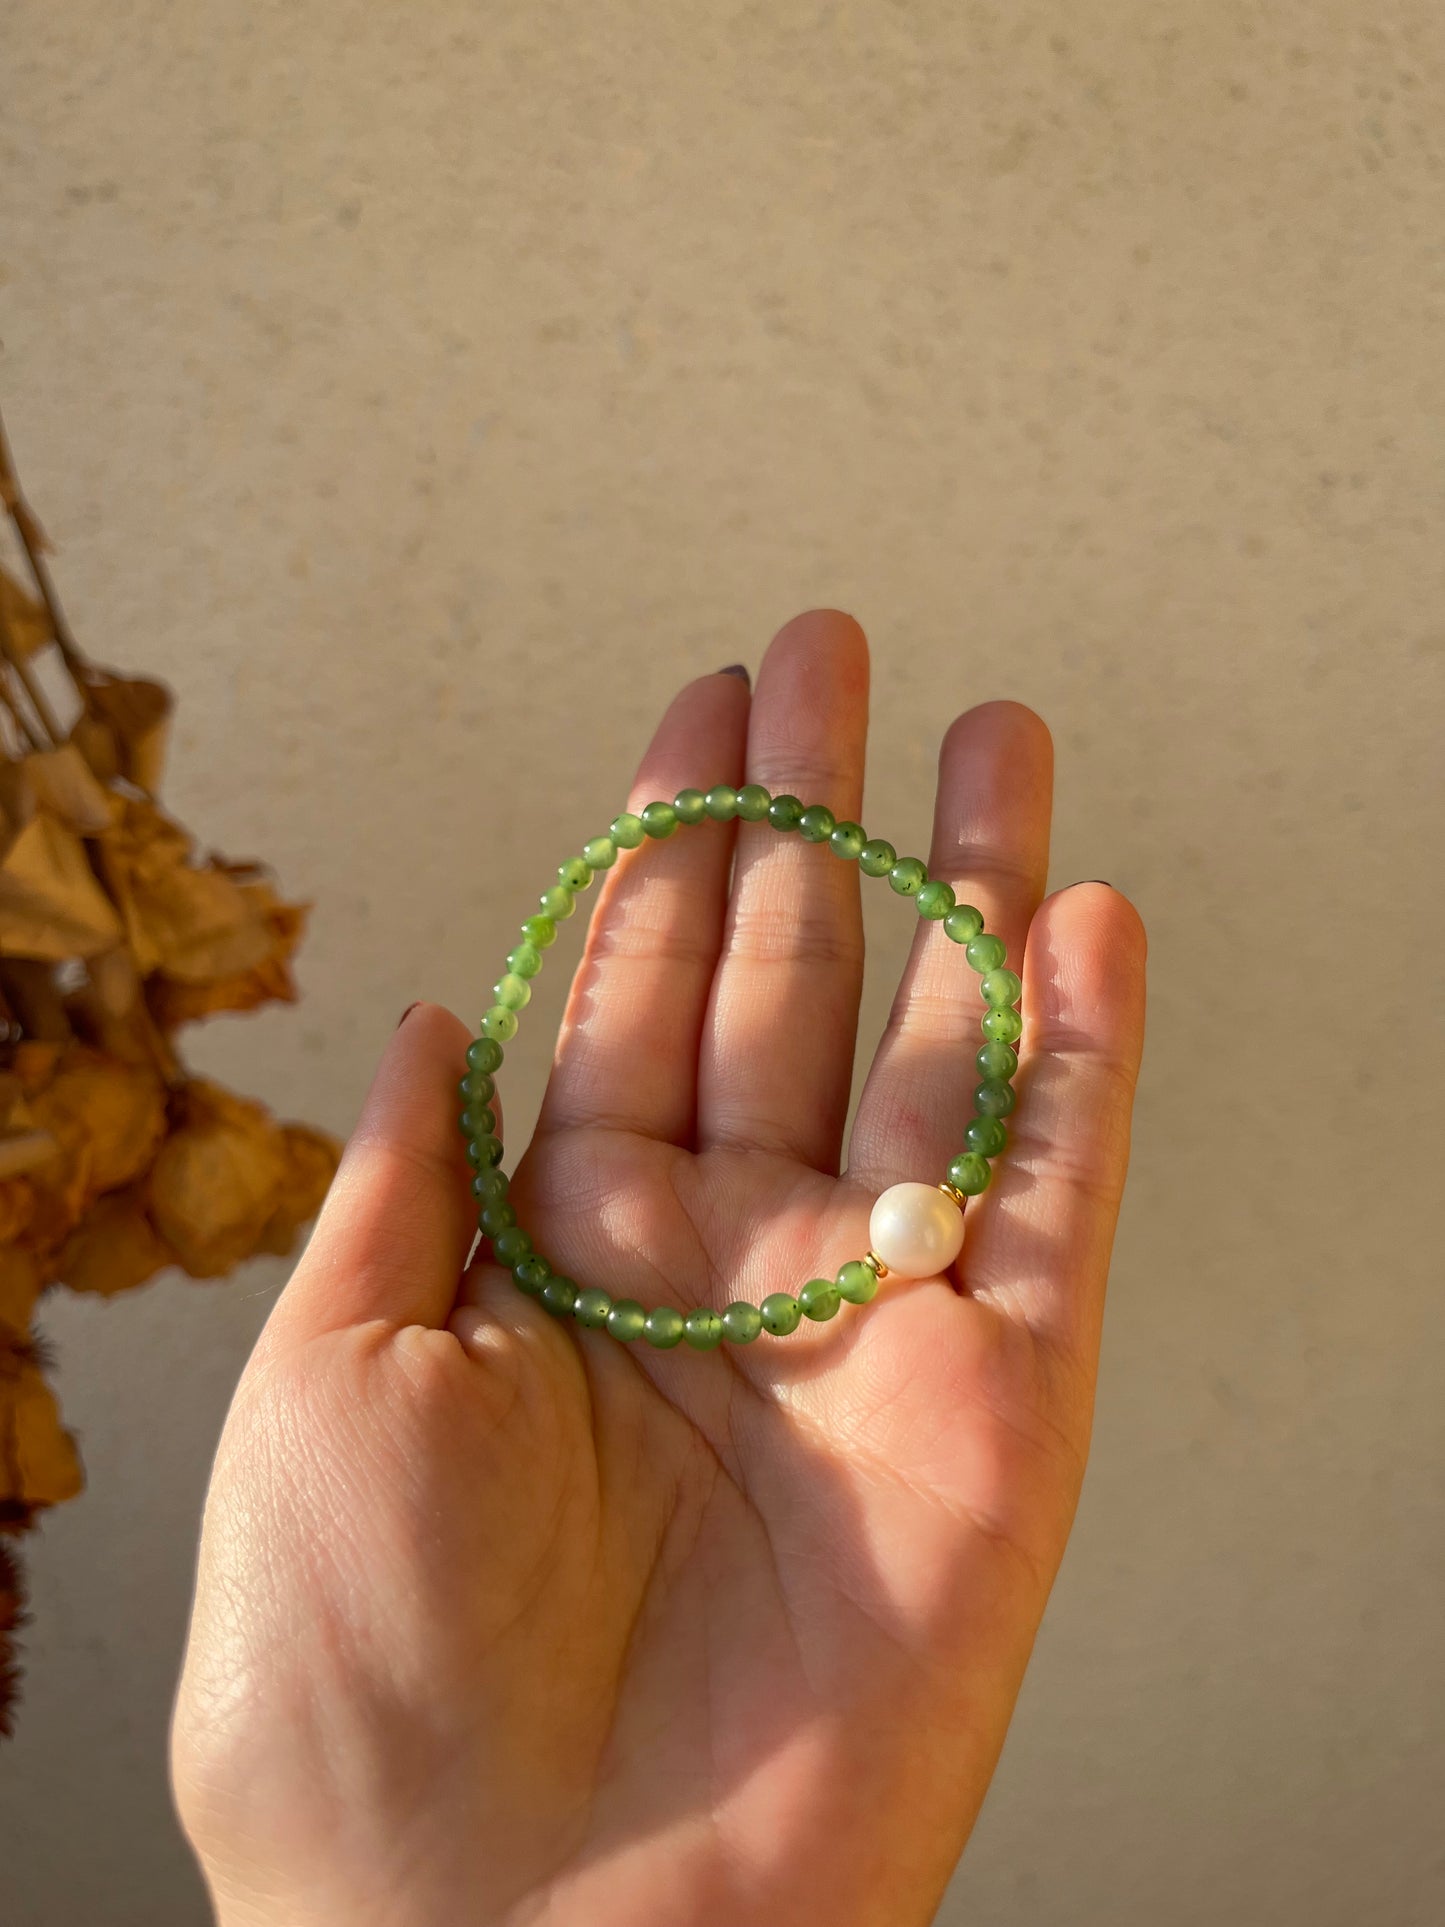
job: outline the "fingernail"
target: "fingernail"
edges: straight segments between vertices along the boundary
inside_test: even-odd
[[[1081,883],[1090,882],[1098,883],[1103,887],[1112,889],[1115,887],[1105,879],[1092,879],[1090,880],[1082,880],[1071,887],[1081,887]]]
[[[746,665],[742,663],[734,663],[726,666],[716,673],[733,676],[742,680],[750,688],[750,676]]]
[[[399,1029],[413,1012],[420,1007],[422,1000],[417,1000],[406,1007],[398,1021],[396,1028]]]

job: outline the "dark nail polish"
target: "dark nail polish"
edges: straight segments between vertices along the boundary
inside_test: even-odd
[[[750,674],[745,664],[735,663],[722,668],[718,673],[737,677],[750,687]]]
[[[420,1007],[421,1000],[417,1000],[410,1004],[403,1012],[396,1026],[398,1030],[405,1023],[407,1019],[416,1009]]]

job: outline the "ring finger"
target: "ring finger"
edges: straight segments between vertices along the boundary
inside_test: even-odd
[[[1022,704],[1004,701],[983,704],[961,715],[942,741],[929,875],[952,884],[959,904],[971,904],[982,914],[984,929],[1004,940],[1008,966],[1020,972],[1028,925],[1043,895],[1048,866],[1053,766],[1052,741],[1043,720]],[[860,1098],[850,1144],[849,1174],[879,1188],[905,1178],[935,1178],[961,1148],[977,1074],[973,1059],[981,1043],[978,977],[940,922],[920,922],[885,1032]]]

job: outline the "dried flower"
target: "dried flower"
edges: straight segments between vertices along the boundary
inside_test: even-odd
[[[291,963],[304,929],[307,908],[283,901],[263,867],[208,855],[158,801],[174,700],[163,684],[91,665],[66,626],[45,561],[46,540],[20,492],[0,424],[0,494],[36,592],[0,566],[0,1439],[0,1733],[5,1732],[15,1668],[11,1637],[21,1615],[21,1574],[4,1537],[30,1528],[40,1510],[77,1495],[84,1479],[74,1442],[62,1423],[31,1321],[40,1295],[54,1284],[107,1296],[134,1288],[170,1267],[196,1278],[218,1278],[258,1253],[286,1254],[323,1199],[337,1165],[337,1143],[307,1126],[278,1123],[263,1106],[186,1072],[173,1041],[179,1027],[216,1013],[296,1000]],[[53,658],[69,691],[65,717],[36,670]]]

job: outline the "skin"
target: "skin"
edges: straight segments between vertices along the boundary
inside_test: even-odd
[[[1087,1453],[1106,1276],[1125,1171],[1144,1016],[1145,932],[1123,895],[1091,882],[1044,897],[1052,787],[1050,734],[1027,707],[992,701],[958,716],[942,742],[931,867],[981,910],[1025,980],[1018,1109],[990,1191],[967,1206],[965,1252],[951,1277],[884,1284],[872,1306],[742,1349],[657,1352],[553,1321],[485,1258],[465,1267],[475,1223],[455,1111],[467,1031],[442,1009],[417,1006],[391,1038],[321,1221],[240,1382],[214,1467],[172,1745],[175,1797],[223,1925],[351,1926],[906,1927],[931,1920],[989,1783],[1074,1513]],[[870,1201],[892,1181],[942,1175],[970,1114],[980,1005],[975,974],[939,928],[921,925],[842,1160],[863,959],[857,867],[763,826],[706,825],[622,859],[602,883],[537,1131],[513,1182],[519,1214],[559,1269],[620,1295],[685,1307],[793,1288],[866,1250]],[[868,679],[867,644],[851,617],[822,610],[794,620],[771,643],[756,683],[708,675],[679,693],[641,763],[630,808],[691,783],[755,780],[860,817]]]

